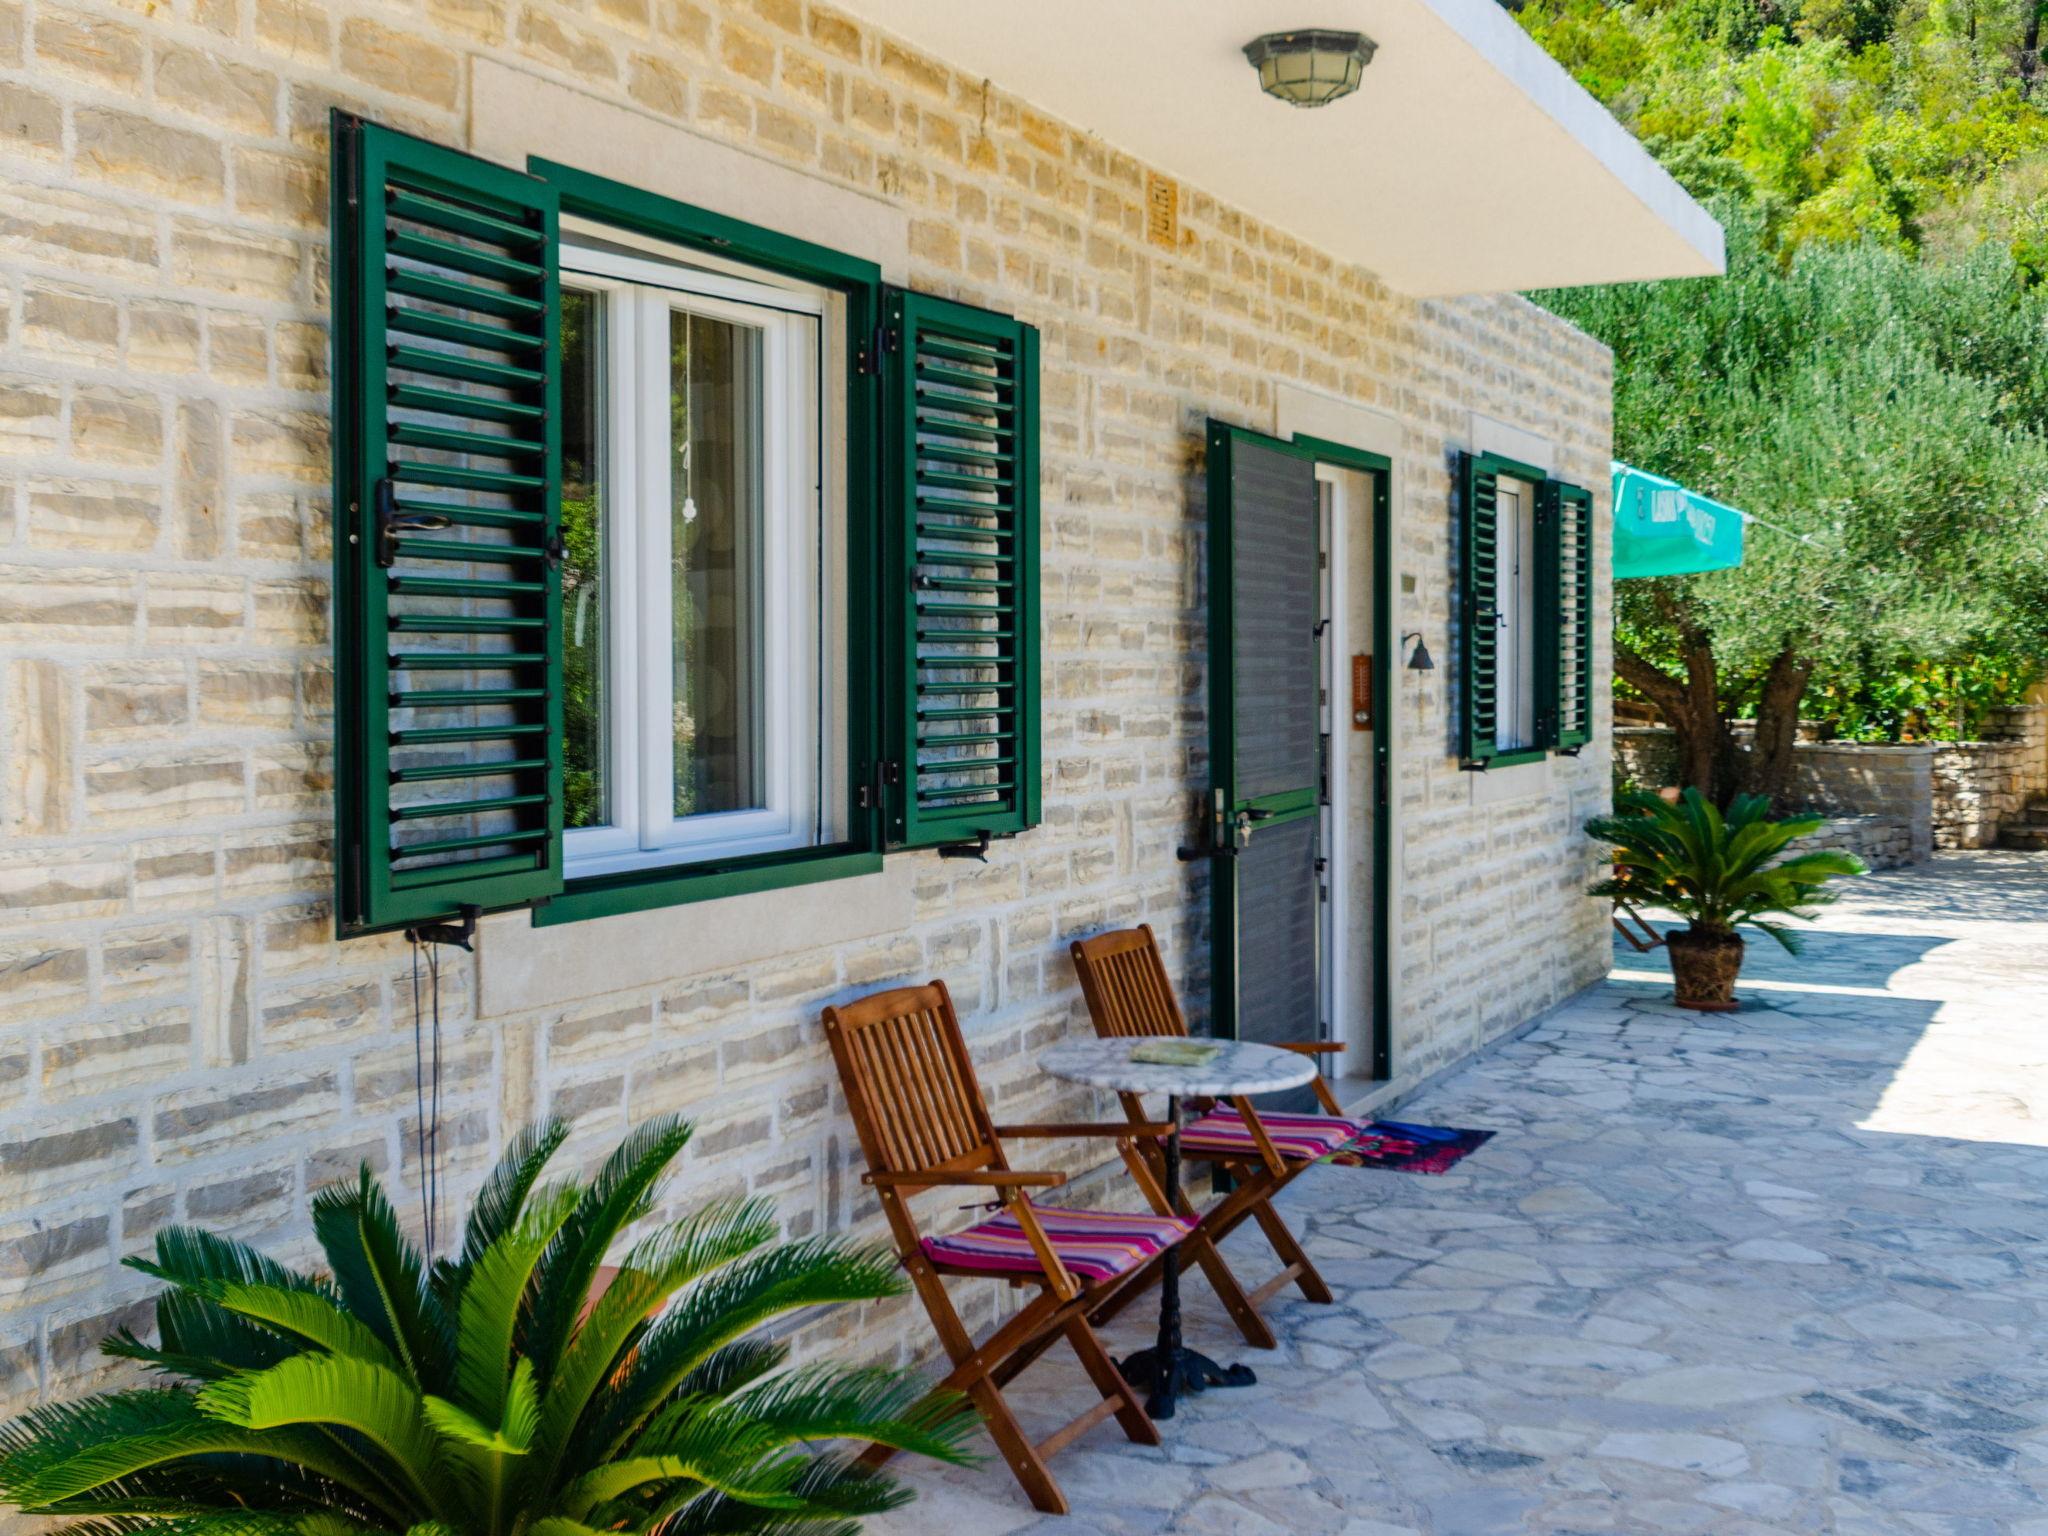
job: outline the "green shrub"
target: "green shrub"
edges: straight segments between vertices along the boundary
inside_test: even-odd
[[[787,1345],[757,1331],[802,1308],[891,1297],[903,1287],[888,1255],[823,1238],[781,1243],[770,1206],[736,1199],[654,1227],[627,1248],[607,1286],[596,1283],[617,1240],[656,1209],[662,1174],[691,1136],[688,1124],[666,1117],[635,1130],[586,1184],[539,1183],[568,1128],[554,1121],[518,1136],[477,1195],[457,1257],[430,1263],[405,1237],[372,1172],[316,1196],[313,1218],[327,1273],[295,1272],[237,1241],[188,1227],[159,1234],[153,1259],[128,1262],[163,1282],[154,1344],[124,1332],[103,1347],[158,1372],[165,1384],[38,1409],[0,1430],[0,1495],[31,1513],[67,1517],[78,1536],[140,1531],[179,1536],[580,1536],[601,1531],[843,1533],[908,1497],[897,1483],[817,1444],[870,1441],[953,1461],[975,1420],[954,1398],[925,1397],[905,1372],[787,1365]]]

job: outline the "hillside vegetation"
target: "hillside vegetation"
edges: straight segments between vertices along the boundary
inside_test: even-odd
[[[1678,730],[1687,781],[1724,799],[1739,789],[1782,795],[1800,716],[1845,736],[1894,741],[1974,734],[1990,707],[2019,698],[2048,654],[2048,165],[2048,80],[2040,80],[2040,10],[1815,0],[1784,6],[1741,0],[1531,0],[1520,20],[1723,220],[1729,239],[1727,278],[1554,291],[1534,296],[1616,349],[1616,455],[1757,514],[1742,568],[1698,577],[1624,582],[1618,590],[1616,661],[1622,691],[1650,700]],[[1729,720],[1756,716],[1756,751],[1737,752]]]

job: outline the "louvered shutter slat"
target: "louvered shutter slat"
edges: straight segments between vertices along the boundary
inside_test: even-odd
[[[1013,318],[906,291],[890,292],[887,317],[894,344],[884,366],[891,415],[887,482],[897,524],[895,618],[890,735],[901,766],[889,814],[889,842],[912,847],[1014,833],[1036,823],[1038,813],[1037,336]]]
[[[334,117],[338,926],[345,936],[449,917],[465,904],[491,911],[543,899],[561,890],[561,579],[550,556],[559,518],[557,199],[544,181],[338,113]]]

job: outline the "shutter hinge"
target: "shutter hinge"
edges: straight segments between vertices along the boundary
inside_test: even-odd
[[[859,809],[875,809],[883,804],[886,790],[901,784],[901,765],[893,761],[881,761],[872,765],[867,780],[859,785],[856,792],[856,804]]]
[[[858,360],[858,371],[865,375],[878,375],[882,373],[886,354],[897,349],[897,333],[894,327],[885,324],[875,328],[867,344],[861,349]]]

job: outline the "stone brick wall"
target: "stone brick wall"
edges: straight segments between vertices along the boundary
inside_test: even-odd
[[[1619,770],[1639,788],[1653,790],[1678,784],[1680,771],[1675,731],[1670,726],[1617,726],[1613,732],[1614,759]]]
[[[2048,706],[2029,704],[1997,712],[1986,727],[1983,741],[1944,745],[1935,752],[1933,770],[1933,819],[1935,846],[1946,848],[1984,848],[1996,845],[2001,825],[2020,817],[2029,801],[2048,792]]]
[[[872,903],[827,886],[743,909],[691,908],[561,931],[617,960],[591,990],[529,1003],[509,979],[536,934],[514,916],[487,925],[478,961],[448,958],[442,978],[445,1142],[453,1201],[517,1122],[547,1110],[576,1115],[580,1158],[648,1114],[681,1109],[700,1123],[672,1199],[743,1190],[774,1196],[795,1234],[873,1222],[815,1015],[826,1001],[936,972],[954,982],[991,1096],[1007,1109],[1053,1107],[1030,1055],[1078,1023],[1066,940],[1143,917],[1164,931],[1183,981],[1199,986],[1207,889],[1171,856],[1194,822],[1204,772],[1201,424],[1210,413],[1270,429],[1282,380],[1378,409],[1398,420],[1396,631],[1420,629],[1439,658],[1454,656],[1450,463],[1476,410],[1550,439],[1562,474],[1605,492],[1611,371],[1604,349],[1516,297],[1419,303],[1187,187],[1177,248],[1146,242],[1142,166],[1104,144],[807,0],[361,3],[282,0],[0,0],[0,994],[0,1412],[96,1381],[94,1347],[151,1289],[117,1263],[170,1221],[209,1222],[292,1254],[305,1252],[309,1192],[367,1159],[414,1201],[414,971],[398,939],[334,943],[330,907],[325,118],[335,103],[463,147],[473,71],[491,59],[872,198],[902,215],[915,285],[1016,311],[1043,328],[1047,825],[978,864],[897,858]],[[1395,1063],[1404,1082],[1517,1025],[1600,976],[1609,956],[1605,910],[1581,897],[1591,857],[1577,826],[1607,801],[1606,714],[1587,753],[1483,791],[1454,764],[1448,669],[1398,677]],[[903,1305],[832,1318],[829,1339],[877,1356],[929,1341]],[[1600,518],[1599,667],[1607,669],[1606,518]],[[964,1293],[979,1318],[998,1303],[987,1285]]]
[[[1794,845],[1794,852],[1822,849],[1837,849],[1856,854],[1872,871],[1905,867],[1926,856],[1916,851],[1916,827],[1904,817],[1877,815],[1832,816],[1813,834]]]

